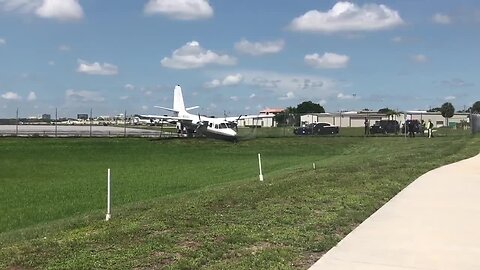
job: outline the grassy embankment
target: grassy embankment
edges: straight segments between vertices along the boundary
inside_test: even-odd
[[[431,169],[479,153],[479,137],[460,136],[430,139],[325,137],[261,139],[232,144],[202,140],[184,140],[150,141],[138,139],[77,139],[67,140],[35,139],[23,140],[13,139],[1,140],[0,180],[2,187],[0,191],[0,268],[97,268],[128,269],[132,268],[209,269],[241,268],[276,269],[306,268],[362,221],[418,176]],[[108,166],[113,169],[113,220],[104,223],[105,170]],[[264,158],[265,182],[257,182],[256,152],[261,152]],[[317,170],[311,170],[311,162],[316,162]]]

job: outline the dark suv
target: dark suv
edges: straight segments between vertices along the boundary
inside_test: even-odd
[[[328,123],[316,123],[312,124],[309,124],[305,126],[297,128],[294,129],[294,134],[299,135],[323,135],[334,134],[338,134],[339,130],[339,126],[333,126]]]
[[[381,120],[380,121],[376,121],[375,124],[370,127],[370,133],[373,134],[386,134],[393,133],[398,134],[400,130],[400,126],[397,120]]]
[[[405,122],[402,126],[401,131],[402,133],[406,133],[404,132],[410,133],[410,129],[412,129],[412,133],[422,133],[423,131],[423,127],[421,123],[417,120],[416,119],[412,120],[406,120],[406,130],[405,127]]]

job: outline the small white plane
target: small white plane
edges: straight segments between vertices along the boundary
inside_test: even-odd
[[[189,113],[189,111],[200,107],[198,106],[185,108],[181,87],[178,84],[174,89],[173,108],[168,108],[157,106],[154,107],[173,112],[173,116],[155,115],[139,115],[143,118],[146,118],[152,121],[157,120],[172,122],[176,122],[178,132],[191,136],[194,134],[202,135],[211,138],[237,142],[238,141],[236,127],[239,119],[260,119],[268,116],[262,115],[242,115],[238,117],[228,117],[218,118],[202,116]]]

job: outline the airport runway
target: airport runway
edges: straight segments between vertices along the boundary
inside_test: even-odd
[[[27,137],[31,136],[50,137],[96,137],[122,137],[126,135],[134,137],[173,137],[178,135],[176,133],[168,132],[162,132],[158,130],[152,130],[127,127],[126,130],[122,127],[104,126],[92,126],[90,131],[90,125],[58,125],[55,132],[55,125],[18,125],[18,133],[16,125],[0,125],[0,136],[20,136]]]

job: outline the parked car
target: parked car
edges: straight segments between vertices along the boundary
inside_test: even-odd
[[[376,121],[375,124],[370,127],[370,133],[373,134],[386,134],[393,133],[398,134],[400,130],[400,126],[397,120],[381,120],[380,121]]]
[[[331,125],[328,123],[312,123],[314,124],[309,124],[302,127],[296,128],[294,130],[294,134],[299,135],[323,135],[334,134],[338,134],[339,130],[339,128],[340,127]]]

